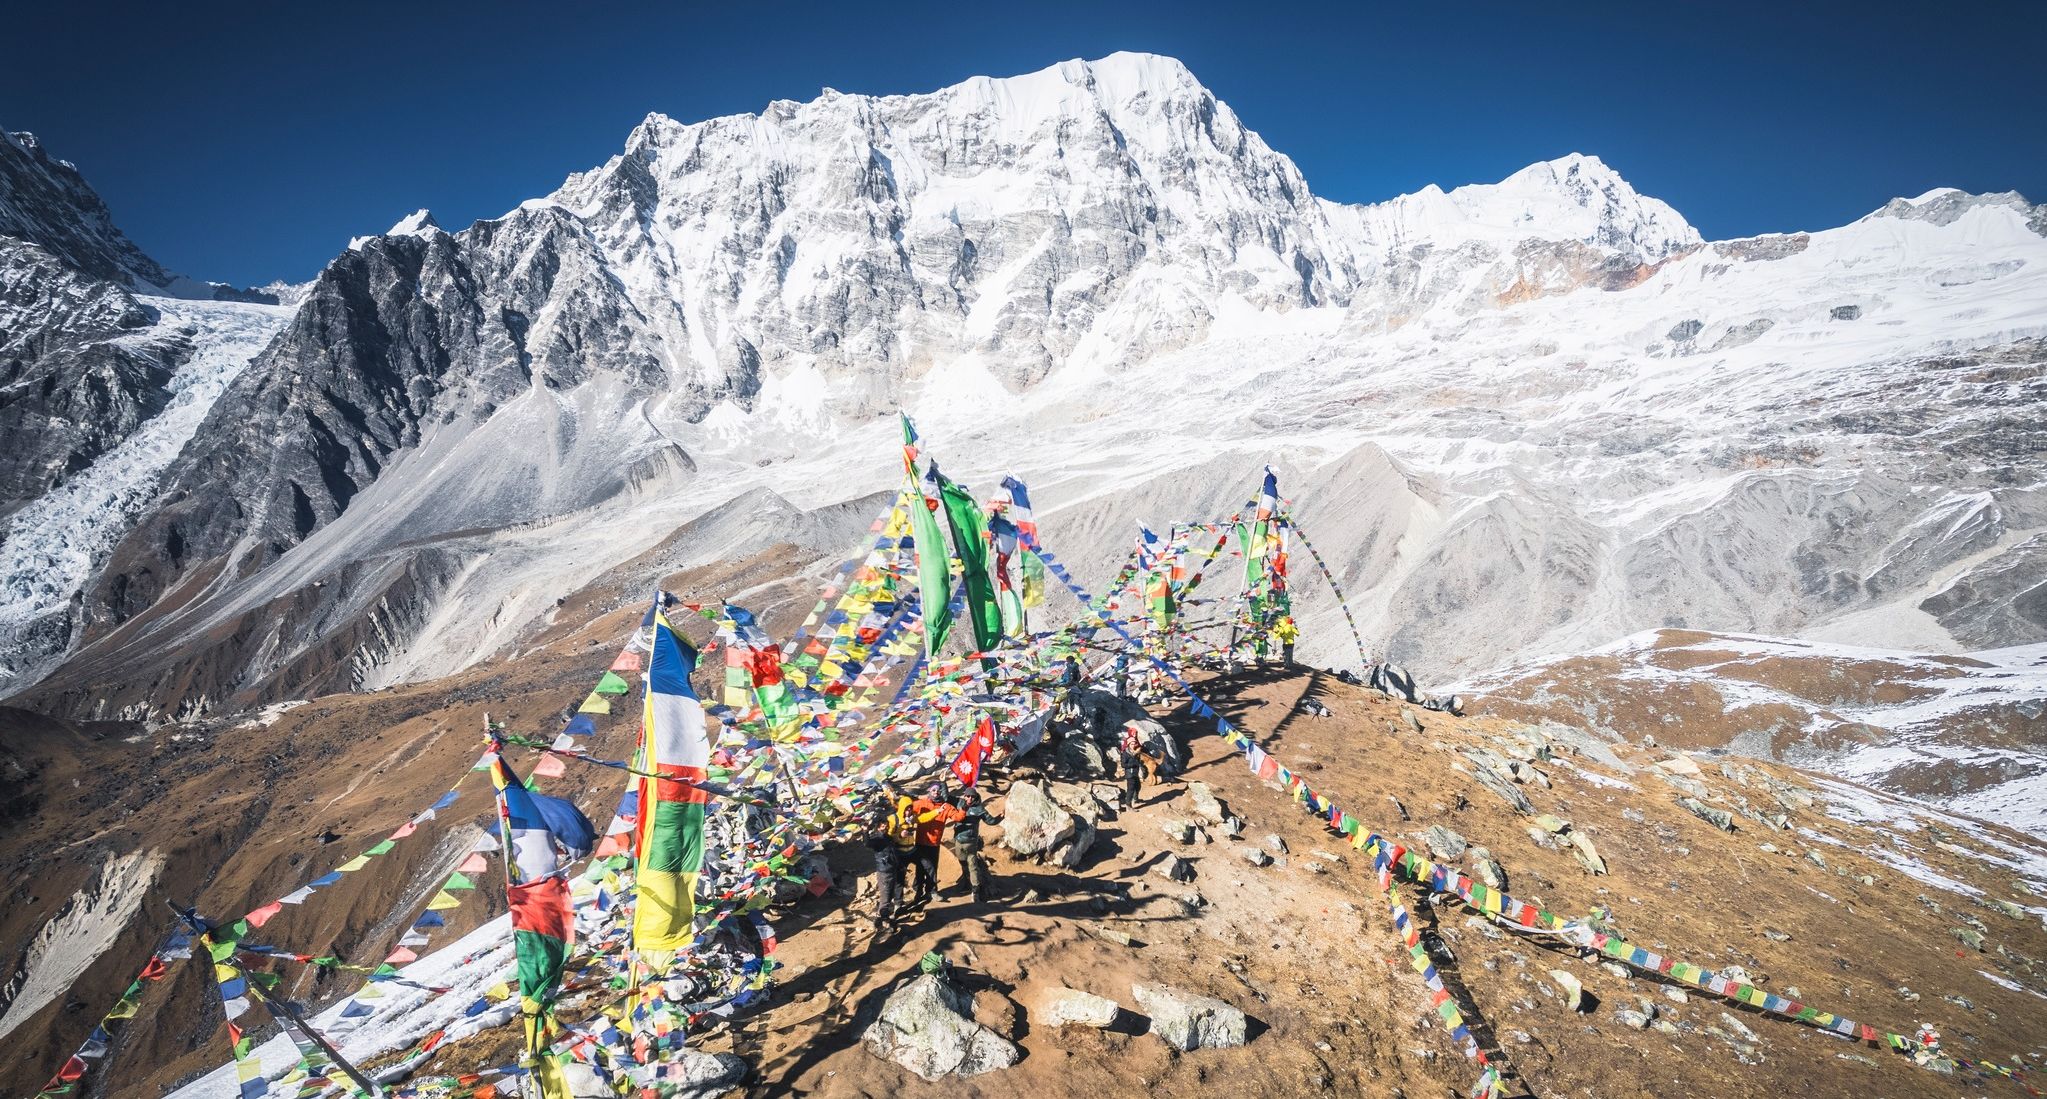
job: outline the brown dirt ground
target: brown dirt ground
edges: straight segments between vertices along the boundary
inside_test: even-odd
[[[1177,783],[1151,789],[1144,807],[1108,821],[1090,861],[1071,873],[1013,861],[991,844],[1004,893],[987,906],[944,897],[895,938],[877,943],[865,927],[869,901],[834,892],[778,916],[785,973],[769,1008],[701,1039],[703,1048],[737,1050],[759,1069],[754,1094],[933,1096],[1209,1092],[1249,1095],[1449,1095],[1467,1090],[1476,1075],[1432,1017],[1420,980],[1407,966],[1362,859],[1270,787],[1183,708],[1160,715],[1189,744],[1191,772],[1248,823],[1244,840],[1177,848],[1159,825],[1193,815]],[[1566,817],[1595,840],[1612,873],[1592,878],[1566,855],[1534,845],[1521,818],[1432,745],[1476,745],[1513,727],[1507,718],[1422,715],[1425,733],[1406,731],[1397,704],[1319,673],[1272,670],[1208,684],[1215,705],[1315,786],[1368,824],[1409,834],[1438,822],[1492,849],[1518,894],[1572,915],[1604,903],[1632,940],[1707,965],[1742,964],[1776,990],[1890,1030],[1934,1020],[1953,1049],[1975,1057],[2047,1059],[2047,936],[2037,915],[2020,920],[1909,878],[1862,850],[1891,848],[1891,836],[1808,811],[1793,820],[1847,845],[1821,844],[1744,819],[1728,834],[1677,807],[1674,791],[1643,769],[1617,788],[1584,778],[1590,759],[1544,766],[1552,788],[1523,787],[1540,812]],[[139,743],[12,715],[0,735],[42,753],[39,809],[0,825],[0,869],[16,884],[15,903],[0,911],[0,946],[14,952],[106,855],[156,845],[171,856],[160,893],[229,915],[277,897],[380,838],[464,773],[484,711],[526,730],[549,730],[607,663],[636,612],[586,592],[560,616],[588,625],[550,629],[511,659],[418,687],[314,700],[263,728],[163,729]],[[1540,1095],[2021,1095],[2009,1082],[1973,1083],[1699,994],[1677,1005],[1645,978],[1621,978],[1536,941],[1488,936],[1460,908],[1420,906],[1409,889],[1410,908],[1456,952],[1443,974],[1520,1089]],[[487,802],[472,777],[456,810],[346,882],[264,927],[264,940],[375,963],[400,930],[392,911],[419,903],[465,849]],[[928,1083],[866,1052],[858,1033],[890,988],[932,949],[965,971],[984,1020],[1010,1033],[1026,1052],[1017,1067],[972,1080]],[[1175,1055],[1130,1019],[1108,1031],[1033,1027],[1030,1016],[1044,990],[1063,983],[1132,1004],[1131,982],[1153,980],[1232,1001],[1256,1020],[1248,1047]],[[217,1007],[197,965],[152,990],[89,1094],[150,1095],[226,1058]],[[157,899],[75,990],[11,1037],[0,1083],[19,1095],[41,1084],[133,972],[168,914]],[[1913,857],[1994,897],[2039,905],[2006,871],[1950,852],[1919,833],[1903,839]],[[728,591],[795,564],[788,556],[676,577],[676,586]],[[620,787],[615,773],[578,769],[556,782],[602,823]],[[1620,1025],[1611,1011],[1647,995],[1681,1031],[1674,1035]],[[1589,1016],[1568,1012],[1545,973],[1568,969],[1602,1002]],[[442,944],[502,907],[485,888],[454,912]],[[1232,852],[1274,833],[1288,845],[1286,865],[1257,869]],[[1183,887],[1149,873],[1169,848],[1194,862],[1198,880]],[[623,754],[633,735],[630,717],[601,722],[594,751]],[[492,1037],[453,1047],[430,1072],[479,1065]],[[1967,950],[1949,933],[1966,918],[1984,923],[1989,954]],[[842,883],[865,872],[864,850],[834,851]],[[1811,848],[1846,875],[1873,874],[1873,887],[1803,859]],[[1308,871],[1314,850],[1343,856],[1325,874]],[[291,992],[327,1000],[352,986],[315,989],[300,980]],[[1335,712],[1319,719],[1297,709],[1310,696]],[[1755,1031],[1753,1043],[1732,1034],[1723,1012]],[[2032,991],[2003,989],[1978,973],[1991,971]],[[1099,937],[1104,928],[1131,936],[1130,947]],[[1714,791],[1734,788],[1707,765]]]

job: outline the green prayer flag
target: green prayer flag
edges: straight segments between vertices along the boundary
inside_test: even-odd
[[[932,507],[937,500],[924,492],[910,493],[906,502],[911,512],[913,541],[918,567],[919,587],[925,625],[926,653],[936,653],[942,646],[953,624],[950,608],[951,577],[945,541]],[[936,491],[937,472],[934,464],[925,478],[926,491]]]
[[[947,514],[955,552],[962,564],[969,616],[978,650],[985,652],[999,647],[1002,635],[1002,612],[989,568],[985,517],[967,489],[941,476],[940,484],[943,503]]]
[[[601,695],[622,695],[628,693],[630,689],[629,683],[615,672],[606,671],[594,689],[594,693]]]

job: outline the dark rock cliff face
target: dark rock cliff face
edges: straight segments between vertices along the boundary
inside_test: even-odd
[[[120,286],[69,269],[51,253],[32,243],[0,237],[0,437],[8,441],[0,450],[0,520],[82,468],[163,409],[169,398],[164,385],[191,348],[176,332],[149,332],[157,316]]]
[[[39,244],[72,269],[94,278],[124,285],[168,286],[176,278],[143,252],[117,228],[107,207],[73,164],[51,157],[32,133],[0,133],[0,235]]]

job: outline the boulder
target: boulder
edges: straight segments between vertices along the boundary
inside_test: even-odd
[[[896,1062],[928,1081],[951,1076],[972,1076],[1014,1065],[1020,1058],[1019,1047],[972,1019],[972,996],[938,974],[924,974],[904,983],[885,1000],[879,1018],[863,1032],[863,1039],[873,1054]]]
[[[1229,818],[1220,802],[1214,795],[1207,782],[1187,782],[1187,792],[1197,817],[1215,825],[1223,825]]]
[[[1472,775],[1488,790],[1505,801],[1519,813],[1533,814],[1534,806],[1513,781],[1489,760],[1478,754],[1467,750],[1463,754],[1472,766]]]
[[[1057,754],[1058,763],[1067,773],[1096,778],[1105,777],[1109,774],[1107,761],[1100,747],[1086,736],[1068,736],[1060,744]]]
[[[1062,986],[1054,988],[1044,996],[1033,1020],[1056,1028],[1072,1025],[1103,1028],[1113,1025],[1121,1010],[1120,1005],[1114,1000]]]
[[[1692,814],[1724,831],[1733,832],[1736,828],[1732,814],[1725,810],[1710,807],[1692,797],[1679,798],[1679,804]]]
[[[1100,807],[1086,788],[1064,784],[1014,783],[1007,794],[1003,820],[1003,844],[1015,853],[1069,868],[1077,867],[1095,842]]]
[[[1462,857],[1468,846],[1467,841],[1458,833],[1440,825],[1433,825],[1426,829],[1421,836],[1433,859],[1439,861],[1454,861]]]
[[[1153,984],[1135,984],[1131,990],[1138,1007],[1150,1017],[1149,1031],[1177,1050],[1187,1052],[1197,1049],[1229,1048],[1244,1045],[1248,1039],[1248,1019],[1243,1012],[1225,1002]]]

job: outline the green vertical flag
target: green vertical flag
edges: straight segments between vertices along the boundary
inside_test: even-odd
[[[963,566],[967,604],[977,649],[984,652],[998,648],[1002,635],[1002,611],[989,569],[985,517],[967,489],[940,476],[941,493],[952,534],[954,549]]]
[[[919,493],[910,501],[913,524],[913,539],[917,557],[920,595],[923,607],[927,653],[936,653],[942,646],[952,626],[950,603],[951,581],[948,551],[934,511],[941,498],[940,477],[933,463],[926,471]],[[905,417],[906,448],[912,436]]]

